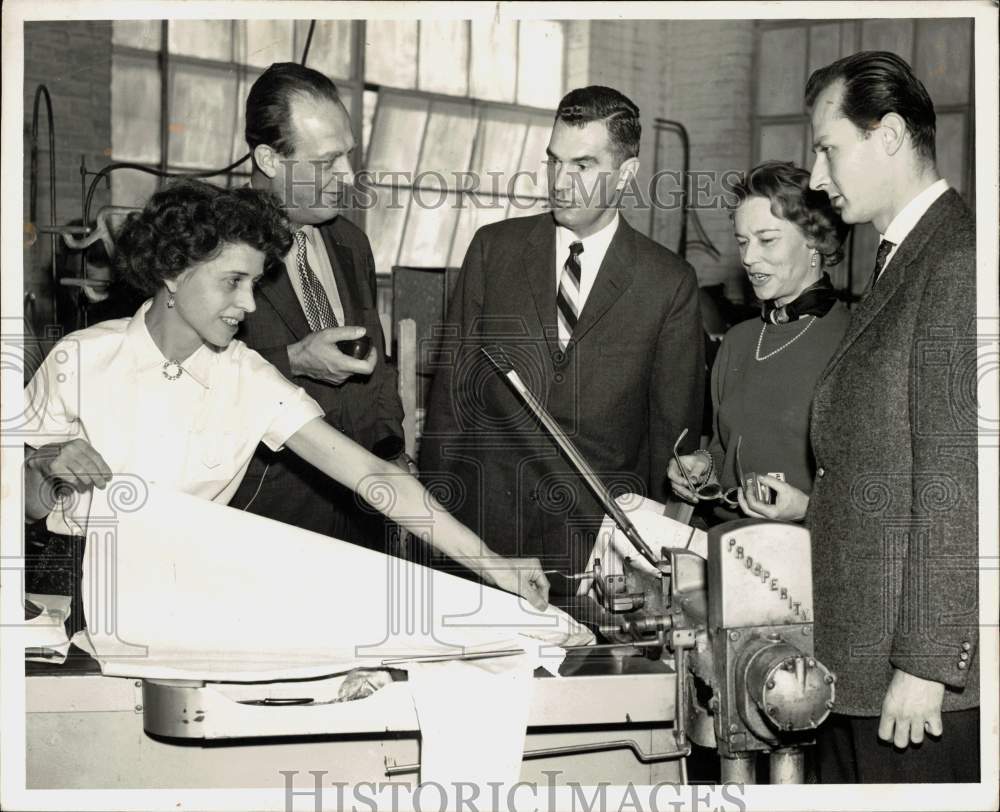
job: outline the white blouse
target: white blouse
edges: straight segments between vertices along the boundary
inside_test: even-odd
[[[54,347],[25,390],[25,405],[33,431],[27,442],[34,447],[77,438],[85,439],[104,459],[119,483],[129,483],[134,495],[117,494],[118,505],[142,498],[143,482],[149,482],[226,505],[239,486],[259,441],[276,451],[307,422],[324,414],[320,407],[303,389],[289,382],[269,362],[237,339],[221,350],[203,346],[182,362],[183,371],[174,381],[164,373],[175,374],[149,334],[144,321],[152,300],[143,304],[133,318],[107,321],[68,335]],[[62,497],[47,518],[49,531],[83,536],[86,523],[113,522],[116,500],[114,486],[88,494]]]

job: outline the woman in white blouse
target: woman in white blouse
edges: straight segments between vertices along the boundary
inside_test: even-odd
[[[25,390],[26,403],[39,431],[25,454],[25,504],[29,520],[46,519],[50,533],[83,536],[94,489],[104,489],[113,475],[126,474],[226,505],[241,482],[258,441],[276,450],[284,446],[361,496],[389,487],[396,497],[385,513],[405,527],[408,517],[434,515],[433,545],[497,586],[520,595],[540,609],[547,604],[548,584],[537,559],[503,559],[487,548],[481,540],[438,505],[417,480],[375,456],[327,424],[317,403],[234,336],[244,315],[255,310],[253,286],[262,274],[267,256],[283,258],[292,242],[286,219],[273,198],[251,189],[224,190],[188,180],[155,194],[141,212],[130,215],[119,234],[115,260],[118,273],[151,296],[133,318],[104,322],[67,336],[52,351]]]

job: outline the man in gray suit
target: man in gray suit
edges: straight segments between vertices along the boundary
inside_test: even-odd
[[[861,52],[814,72],[806,87],[816,154],[811,186],[826,192],[846,223],[872,223],[882,236],[869,291],[856,309],[846,335],[819,382],[813,403],[811,437],[818,472],[807,517],[813,543],[816,655],[838,675],[836,713],[820,732],[819,775],[824,783],[979,781],[978,575],[975,284],[975,221],[958,194],[939,176],[935,163],[935,112],[925,88],[902,59],[888,52]]]

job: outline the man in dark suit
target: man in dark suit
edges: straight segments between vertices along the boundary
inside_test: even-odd
[[[816,655],[838,675],[836,712],[821,730],[818,767],[823,782],[905,782],[978,781],[979,769],[978,585],[975,222],[962,200],[939,176],[935,164],[935,112],[926,90],[902,59],[887,52],[861,52],[814,72],[806,88],[817,154],[810,185],[826,192],[847,223],[871,222],[881,235],[871,286],[815,391],[810,432],[818,470],[807,517],[813,544]]]
[[[614,494],[632,490],[661,500],[666,498],[665,475],[673,444],[686,427],[688,449],[697,443],[702,417],[704,360],[695,270],[673,253],[634,230],[617,211],[620,193],[638,170],[639,109],[620,92],[599,86],[571,91],[559,104],[547,152],[549,213],[506,220],[480,229],[470,243],[450,306],[431,392],[421,451],[421,469],[436,494],[460,518],[503,554],[539,556],[545,568],[568,574],[585,568],[604,510],[480,350],[497,345]],[[553,593],[576,588],[553,578]]]
[[[271,65],[253,84],[246,103],[246,139],[252,154],[252,187],[273,192],[283,203],[296,234],[296,243],[283,264],[268,269],[258,288],[256,312],[247,315],[240,337],[320,403],[330,424],[384,459],[399,459],[403,469],[402,412],[395,369],[385,361],[385,347],[377,310],[374,260],[366,234],[341,215],[353,177],[349,156],[355,147],[351,123],[333,83],[321,73],[291,62]],[[260,446],[232,505],[285,523],[382,549],[382,522],[359,506],[353,494],[286,451],[275,453]],[[358,359],[339,350],[336,343],[368,334],[373,346],[366,358]]]

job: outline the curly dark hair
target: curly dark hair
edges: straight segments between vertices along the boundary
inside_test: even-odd
[[[730,210],[732,217],[738,207],[750,197],[761,197],[770,200],[772,214],[796,225],[805,235],[809,243],[813,245],[822,258],[824,267],[835,266],[844,259],[843,244],[849,229],[832,206],[827,194],[809,189],[810,172],[789,162],[767,161],[751,169],[732,190],[737,200]]]
[[[152,195],[143,209],[129,215],[117,235],[113,265],[118,277],[147,295],[153,295],[166,279],[172,279],[195,264],[213,258],[226,244],[244,244],[263,252],[267,259],[281,260],[291,248],[292,236],[286,216],[277,200],[268,193],[248,188],[226,190],[195,180],[181,180]]]

